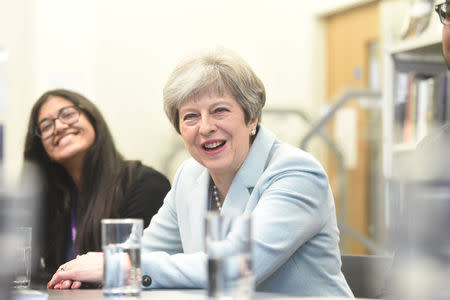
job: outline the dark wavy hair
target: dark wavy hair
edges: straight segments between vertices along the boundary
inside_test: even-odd
[[[81,112],[85,114],[95,130],[96,137],[93,144],[86,154],[82,170],[81,187],[78,200],[80,211],[79,221],[77,225],[77,234],[74,247],[80,254],[90,251],[101,251],[101,239],[100,222],[102,218],[111,218],[117,216],[123,200],[125,191],[131,183],[134,170],[140,162],[126,162],[116,148],[110,131],[102,115],[95,105],[81,94],[63,89],[49,90],[41,96],[33,106],[29,120],[25,143],[24,159],[38,165],[43,173],[44,185],[44,195],[41,215],[43,219],[41,228],[42,240],[42,253],[47,269],[55,269],[58,265],[51,266],[61,260],[61,248],[64,244],[62,230],[70,219],[70,213],[71,197],[74,192],[75,185],[68,173],[61,165],[51,160],[45,150],[40,137],[36,135],[38,116],[41,106],[51,97],[61,97],[70,101],[81,108]]]

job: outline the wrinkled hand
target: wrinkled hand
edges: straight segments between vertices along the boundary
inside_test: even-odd
[[[79,256],[75,259],[68,262],[59,267],[57,271],[47,285],[47,288],[52,289],[70,289],[68,288],[76,289],[81,287],[82,282],[97,283],[101,283],[103,278],[103,263],[104,257],[102,252],[90,252],[89,253]]]

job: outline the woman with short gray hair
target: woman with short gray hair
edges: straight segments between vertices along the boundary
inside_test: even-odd
[[[168,117],[182,138],[192,158],[183,163],[176,173],[171,190],[166,197],[162,207],[144,232],[143,240],[142,271],[144,288],[205,288],[207,283],[207,259],[204,249],[204,227],[203,218],[208,211],[214,210],[222,214],[251,214],[253,223],[253,269],[257,291],[261,291],[312,296],[353,296],[340,269],[339,234],[337,226],[334,201],[325,171],[311,155],[276,139],[275,135],[259,123],[265,100],[265,90],[261,81],[241,58],[225,49],[188,60],[178,66],[171,75],[164,89],[164,106]],[[103,254],[93,254],[80,257],[65,265],[65,270],[57,272],[49,283],[50,288],[68,288],[72,280],[101,282]],[[237,248],[238,239],[234,239],[228,235],[225,247]],[[93,270],[87,272],[85,265]]]
[[[261,120],[262,109],[265,104],[266,98],[265,89],[263,84],[244,60],[232,52],[222,49],[197,57],[192,58],[182,63],[173,71],[168,80],[163,91],[164,99],[164,107],[166,114],[176,130],[179,131],[178,108],[187,101],[197,98],[201,93],[207,91],[221,95],[228,90],[240,105],[244,111],[246,122],[254,118]]]

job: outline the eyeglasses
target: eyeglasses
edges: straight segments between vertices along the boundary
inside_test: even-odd
[[[450,25],[450,11],[448,15],[447,10],[448,4],[450,4],[450,2],[446,2],[435,6],[435,10],[439,16],[440,20],[443,25]]]
[[[63,108],[58,112],[58,116],[55,118],[46,118],[39,122],[36,131],[36,135],[40,137],[44,140],[49,138],[54,135],[55,126],[55,122],[58,118],[63,124],[71,125],[79,121],[80,114],[80,110],[79,106],[73,105],[75,106],[68,106]]]

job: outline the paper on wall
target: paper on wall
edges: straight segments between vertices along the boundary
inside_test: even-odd
[[[341,149],[344,161],[344,166],[348,169],[354,169],[357,164],[358,153],[357,148],[357,111],[353,108],[342,108],[336,113],[335,120],[334,132],[335,140]]]

